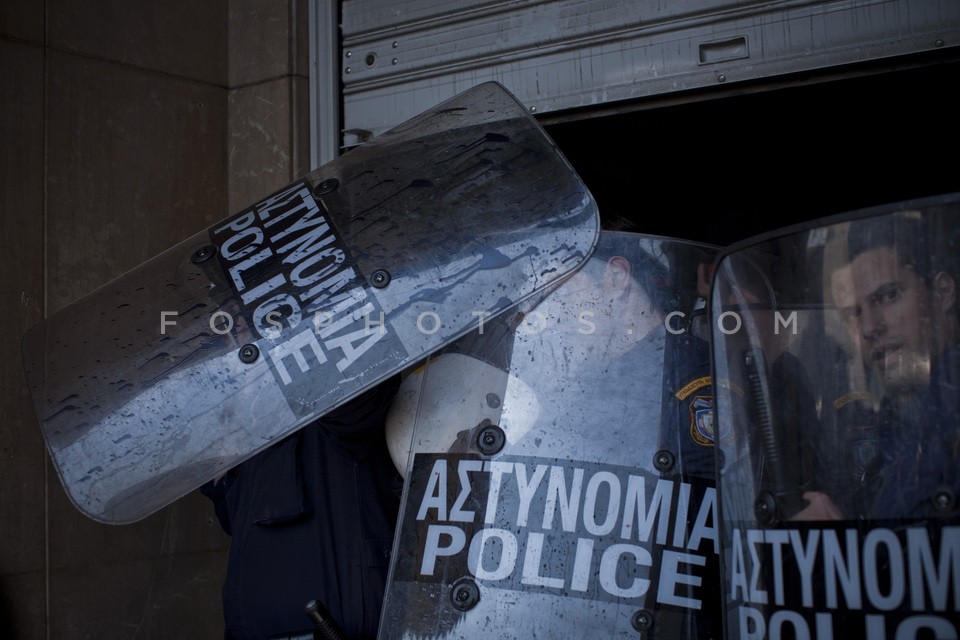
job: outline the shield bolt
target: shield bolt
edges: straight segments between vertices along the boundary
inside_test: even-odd
[[[207,245],[195,251],[191,258],[192,264],[200,264],[207,261],[216,254],[216,248],[212,245]]]
[[[652,612],[642,609],[635,612],[632,617],[631,623],[635,630],[641,632],[649,630],[654,625],[654,618]]]
[[[385,288],[389,283],[391,279],[391,275],[387,270],[379,269],[372,274],[371,279],[371,284],[376,288]]]
[[[491,392],[484,397],[489,408],[496,408],[500,406],[501,402],[500,397],[496,394]]]
[[[241,361],[246,364],[250,364],[254,362],[258,359],[259,353],[258,347],[252,344],[246,344],[239,351],[239,357]]]
[[[763,491],[758,494],[754,504],[755,515],[759,524],[764,527],[774,526],[778,519],[776,498],[768,491]]]
[[[936,489],[932,497],[932,502],[935,509],[942,514],[946,514],[952,512],[956,505],[956,496],[953,490],[949,487],[945,486],[941,486]]]
[[[504,446],[506,441],[505,434],[499,426],[495,425],[487,425],[478,433],[477,440],[477,447],[481,454],[491,456],[499,452]]]
[[[469,610],[476,606],[480,598],[479,588],[473,580],[469,578],[461,578],[452,585],[451,590],[451,601],[452,605],[456,610],[464,612]]]
[[[666,473],[672,470],[675,464],[675,456],[671,451],[664,449],[655,452],[653,463],[656,469],[662,473]]]
[[[321,181],[314,189],[314,196],[319,197],[327,194],[337,189],[339,185],[339,181],[335,178],[331,178]]]

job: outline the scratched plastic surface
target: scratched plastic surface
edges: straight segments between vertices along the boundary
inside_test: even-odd
[[[363,145],[249,208],[174,247],[45,320],[23,338],[24,363],[39,422],[57,473],[76,507],[92,518],[110,524],[139,520],[374,385],[576,269],[592,251],[600,222],[591,195],[537,123],[501,86],[491,83],[476,87]]]
[[[719,445],[725,464],[719,479],[722,502],[723,554],[728,568],[723,583],[729,586],[725,638],[772,637],[788,622],[791,637],[832,638],[957,637],[960,606],[960,329],[957,288],[960,283],[960,194],[954,193],[844,214],[741,243],[719,258],[711,303],[714,319],[713,365],[716,377],[729,382],[717,388],[717,421],[722,427]]]
[[[404,380],[388,419],[388,440],[397,450],[402,442],[413,442],[380,631],[379,640],[577,638],[606,639],[668,638],[672,640],[719,637],[720,613],[710,361],[698,292],[698,273],[712,263],[715,248],[636,234],[603,232],[589,262],[526,313],[507,313],[454,343]]]

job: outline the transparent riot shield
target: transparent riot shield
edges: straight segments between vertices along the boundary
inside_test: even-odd
[[[295,183],[189,239],[45,320],[25,337],[23,348],[27,377],[45,440],[60,478],[78,509],[98,521],[121,524],[142,518],[478,325],[481,317],[498,314],[578,266],[590,252],[598,234],[598,216],[591,195],[534,119],[501,86],[491,83],[474,88],[355,149]]]
[[[388,442],[405,472],[406,481],[379,636],[380,640],[427,638],[708,638],[719,634],[718,552],[712,395],[708,344],[689,330],[703,300],[698,293],[698,266],[713,263],[713,248],[638,234],[602,232],[595,253],[582,268],[535,304],[525,304],[458,341],[405,379],[387,421]]]
[[[957,300],[960,270],[960,194],[837,216],[730,249],[719,260],[712,293],[713,355],[716,392],[722,466],[720,477],[726,638],[956,638],[960,627],[960,523],[956,499],[960,485],[960,325]]]

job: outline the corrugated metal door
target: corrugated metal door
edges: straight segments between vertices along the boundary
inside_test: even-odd
[[[344,145],[355,145],[465,89],[487,80],[500,81],[537,115],[706,88],[769,81],[800,72],[886,59],[957,45],[960,40],[960,4],[954,0],[842,0],[836,1],[674,0],[343,0],[340,70],[342,84]]]

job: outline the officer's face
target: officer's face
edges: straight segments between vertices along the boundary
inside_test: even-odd
[[[609,315],[609,302],[602,294],[602,288],[595,278],[581,270],[566,279],[562,285],[535,308],[533,312],[528,316],[529,326],[521,327],[523,331],[541,332],[545,330],[557,331],[564,335],[593,335],[597,330],[597,319]]]
[[[581,270],[569,277],[524,317],[523,322],[517,327],[513,348],[516,355],[511,366],[516,375],[548,396],[562,397],[561,390],[577,384],[585,368],[609,357],[603,338],[608,337],[606,325],[610,316],[609,301],[603,298],[601,286],[592,277]]]
[[[881,247],[864,253],[856,257],[850,266],[850,289],[846,303],[841,303],[843,316],[848,320],[851,332],[858,339],[862,358],[877,371],[887,390],[893,393],[908,392],[928,380],[932,350],[931,337],[931,307],[930,296],[923,280],[907,266],[900,264],[893,247]]]
[[[529,326],[521,326],[518,331],[518,338],[533,333],[541,342],[541,349],[554,348],[558,360],[579,364],[614,360],[642,339],[662,320],[662,314],[654,309],[646,293],[633,277],[629,261],[619,255],[604,261],[599,260],[574,274],[534,309],[528,316]]]

